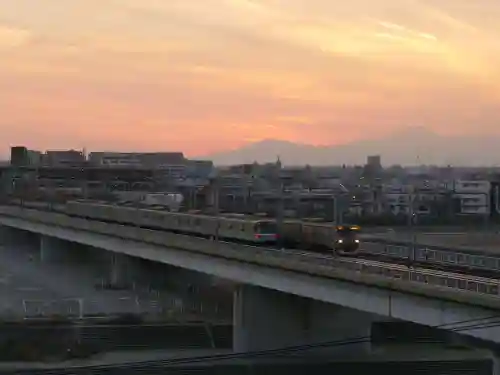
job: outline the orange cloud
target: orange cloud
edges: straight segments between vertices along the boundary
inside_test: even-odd
[[[2,15],[9,25],[0,29],[0,52],[9,56],[0,60],[2,118],[0,125],[6,140],[3,145],[29,138],[35,147],[59,146],[98,148],[106,147],[154,149],[178,147],[194,154],[234,147],[250,140],[276,138],[320,144],[349,141],[417,122],[441,130],[451,124],[462,131],[487,131],[499,117],[492,109],[500,97],[498,29],[482,26],[480,5],[488,6],[484,0],[476,0],[474,8],[463,8],[464,1],[442,2],[437,8],[432,0],[383,0],[383,5],[366,0],[354,0],[345,4],[324,0],[287,0],[253,0],[107,0],[75,0],[68,2],[45,0],[43,6],[30,0],[6,0]]]
[[[31,37],[31,33],[27,30],[20,28],[11,27],[5,26],[0,25],[0,48],[6,48],[19,47],[29,42]]]

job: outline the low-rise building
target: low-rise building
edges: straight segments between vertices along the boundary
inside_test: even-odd
[[[103,152],[90,152],[88,159],[90,164],[96,166],[138,167],[147,168],[159,168],[172,165],[184,165],[187,163],[183,153],[179,152],[164,152],[142,153]]]
[[[47,166],[56,167],[77,167],[82,166],[86,163],[86,158],[83,151],[75,150],[48,150],[42,156],[42,164]]]

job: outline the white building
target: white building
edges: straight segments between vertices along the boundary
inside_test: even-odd
[[[405,184],[395,181],[389,184],[384,184],[383,189],[385,209],[395,215],[400,214],[408,214],[412,212],[421,215],[430,214],[430,203],[440,198],[440,186],[434,181],[426,181],[416,184]]]
[[[481,214],[484,215],[490,213],[491,191],[491,185],[490,181],[484,180],[455,180],[452,187],[453,191],[453,197],[459,200],[460,214],[475,215]]]

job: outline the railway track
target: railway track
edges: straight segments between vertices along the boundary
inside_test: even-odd
[[[361,251],[357,258],[368,260],[375,260],[382,261],[393,264],[396,264],[408,267],[416,267],[432,269],[437,271],[441,271],[484,278],[495,279],[500,280],[500,271],[497,271],[482,269],[471,268],[466,266],[445,265],[430,261],[426,262],[422,261],[415,261],[411,259],[398,258],[365,252]]]
[[[338,268],[366,274],[380,275],[397,280],[409,281],[433,285],[440,287],[463,290],[500,297],[500,280],[467,274],[458,273],[427,267],[411,266],[395,263],[389,263],[378,260],[349,257],[341,257],[295,249],[264,248],[260,246],[254,246],[257,249],[277,253],[282,253],[290,256],[326,267]]]
[[[379,259],[398,264],[411,264],[417,266],[423,266],[483,277],[496,278],[500,278],[500,256],[490,253],[468,249],[460,249],[456,250],[439,247],[435,247],[423,244],[415,244],[415,249],[410,245],[399,245],[378,243],[364,242],[360,252],[358,256],[368,259]]]
[[[287,253],[311,258],[326,257],[330,259],[359,259],[383,262],[386,264],[395,264],[412,268],[425,268],[434,270],[478,277],[496,279],[500,280],[500,270],[485,269],[476,264],[476,266],[452,264],[454,263],[444,264],[431,260],[416,260],[412,259],[412,254],[406,257],[402,256],[395,256],[388,255],[382,252],[375,252],[365,251],[362,244],[360,251],[355,257],[339,257],[335,255],[294,248],[287,248],[283,250],[270,248],[270,249],[287,252]],[[473,258],[484,258],[484,255],[475,255],[467,253],[468,256]],[[457,258],[463,252],[453,252],[450,250],[445,253],[452,253]],[[492,259],[500,261],[500,257],[486,257]],[[258,248],[267,247],[258,245]],[[431,250],[435,252],[440,250]]]

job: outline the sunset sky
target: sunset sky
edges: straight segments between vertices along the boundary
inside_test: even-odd
[[[337,144],[373,137],[379,137],[410,126],[425,126],[441,134],[500,134],[500,1],[495,0],[44,0],[0,0],[0,152],[4,155],[11,144],[23,144],[36,149],[85,147],[89,150],[180,150],[192,156],[240,147],[245,143],[271,138],[314,144]]]

